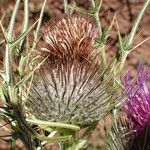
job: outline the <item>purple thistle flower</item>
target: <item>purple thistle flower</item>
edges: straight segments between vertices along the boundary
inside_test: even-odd
[[[150,85],[148,85],[148,83],[150,80],[150,75],[149,68],[142,68],[139,64],[138,70],[136,76],[134,80],[131,80],[130,73],[130,72],[127,73],[125,77],[125,81],[124,86],[125,84],[125,89],[127,96],[126,102],[125,103],[123,107],[129,118],[129,120],[130,120],[134,130],[137,132],[143,132],[145,127],[149,124],[150,118]]]

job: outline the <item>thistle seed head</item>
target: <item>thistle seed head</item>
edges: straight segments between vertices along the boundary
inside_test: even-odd
[[[51,24],[45,28],[45,33],[43,36],[41,51],[41,55],[49,55],[49,57],[41,67],[40,69],[36,71],[33,80],[28,98],[27,105],[31,113],[36,117],[42,120],[55,121],[59,122],[70,123],[82,126],[89,125],[93,122],[99,120],[99,113],[101,116],[105,115],[110,110],[110,106],[115,98],[114,95],[114,90],[112,87],[112,82],[113,82],[111,74],[107,74],[110,68],[103,69],[99,63],[100,55],[97,55],[97,50],[94,46],[96,37],[96,29],[92,22],[85,17],[77,15],[73,16],[67,16],[61,19],[56,21]]]

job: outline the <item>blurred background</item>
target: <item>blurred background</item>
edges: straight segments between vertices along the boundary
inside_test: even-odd
[[[144,2],[144,0],[103,0],[101,10],[99,15],[101,22],[103,28],[107,28],[110,25],[113,18],[116,13],[116,16],[119,27],[119,29],[121,33],[121,35],[125,37],[129,33],[135,19],[138,13]],[[139,63],[145,65],[150,65],[150,40],[149,40],[139,47],[130,53],[127,59],[126,66],[126,70],[133,69],[132,73],[134,74],[136,70]],[[150,7],[149,7],[146,12],[141,22],[137,32],[137,35],[134,40],[134,47],[145,39],[150,36]],[[54,16],[64,13],[63,4],[63,0],[47,0],[47,2],[44,14],[43,22],[47,21]],[[16,1],[14,0],[0,0],[0,19],[4,13],[6,13],[3,21],[3,25],[7,30],[7,26],[10,20],[11,15]],[[107,51],[108,55],[107,56],[108,58],[113,55],[118,51],[118,44],[117,29],[116,24],[114,24],[111,32],[110,33],[110,37],[107,44]],[[43,0],[30,0],[29,3],[30,15],[29,13],[30,21],[30,25],[31,25],[38,19],[40,12],[42,6]],[[98,129],[102,127],[99,125],[97,131],[96,131],[91,139],[91,146],[89,149],[95,150],[99,150],[104,141],[99,140],[101,139],[101,133]],[[22,27],[23,13],[23,0],[22,1],[18,14],[17,21],[15,27],[15,32],[16,36],[20,32]],[[76,0],[77,6],[81,7],[85,9],[90,10],[91,8],[90,3],[86,0]],[[3,45],[0,45],[0,66],[2,65],[4,57],[3,58],[4,53],[4,49]],[[9,150],[9,145],[2,141],[0,143],[0,150]],[[3,37],[2,36],[1,29],[0,31],[0,44],[1,42]],[[21,145],[22,144],[18,144],[18,149],[22,150],[23,149]],[[69,3],[72,4],[72,1],[70,0]]]

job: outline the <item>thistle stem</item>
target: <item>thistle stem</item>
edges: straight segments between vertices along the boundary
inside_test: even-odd
[[[52,122],[40,120],[35,119],[37,120],[26,119],[27,122],[34,124],[47,126],[51,127],[62,128],[73,130],[77,131],[80,130],[80,127],[75,125],[68,124],[55,122]]]
[[[68,0],[64,0],[64,11],[67,15],[68,11],[67,7],[68,3]]]
[[[132,45],[134,37],[136,33],[136,31],[141,20],[147,7],[149,6],[150,2],[150,0],[146,0],[142,8],[141,9],[140,13],[138,14],[137,18],[134,23],[133,26],[133,27],[126,41],[125,45],[125,49],[131,48],[129,47]]]
[[[24,0],[24,16],[23,27],[22,34],[26,32],[28,30],[29,20],[29,8],[28,4],[29,6],[29,1],[28,0]],[[21,48],[23,44],[24,40],[24,37],[23,39],[20,43],[20,50],[21,52]]]
[[[106,55],[105,48],[105,44],[102,43],[100,49],[101,47],[101,53],[102,61],[104,68],[106,65]]]
[[[5,62],[6,66],[5,64],[6,74],[6,81],[9,85],[10,82],[12,82],[11,76],[12,70],[12,66],[11,66],[13,63],[13,53],[11,49],[9,47],[9,43],[7,43],[6,47],[5,58]],[[15,8],[14,6],[14,11],[13,11],[11,19],[9,24],[9,28],[7,36],[7,40],[9,40],[6,42],[11,42],[13,38],[13,34],[14,26],[17,14],[18,8],[19,8],[20,0],[17,0],[16,3]]]
[[[95,3],[94,0],[89,0],[92,5],[93,9],[95,7]]]
[[[98,1],[97,5],[93,0],[90,0],[92,6],[95,11],[95,13],[93,15],[95,19],[98,29],[99,33],[98,31],[99,37],[99,42],[101,43],[100,46],[101,53],[102,61],[104,68],[106,65],[106,56],[105,47],[105,43],[101,42],[103,41],[102,36],[103,33],[102,32],[101,22],[100,21],[99,14],[102,2],[102,0],[98,0]]]
[[[5,58],[5,70],[6,82],[9,83],[10,83],[11,79],[11,75],[10,62],[10,55],[9,46],[7,43],[6,47]]]
[[[122,71],[127,57],[129,53],[129,51],[124,51],[124,52],[121,57],[120,69],[120,73]]]
[[[127,39],[126,40],[124,45],[123,46],[123,52],[121,56],[121,58],[120,71],[122,71],[124,64],[128,55],[131,51],[131,49],[130,49],[132,45],[134,37],[136,33],[136,31],[143,16],[147,7],[149,6],[150,2],[150,0],[146,0],[142,8],[141,9],[141,10],[138,15],[134,23],[130,33]]]
[[[102,2],[102,0],[98,0],[98,1],[97,5],[93,0],[90,0],[91,3],[94,11],[96,12],[93,14],[98,28],[99,32],[99,39],[101,40],[102,33],[102,29],[100,21],[99,14]]]
[[[62,150],[78,150],[77,145],[78,145],[78,141],[76,137],[76,133],[73,133],[72,136],[72,140],[67,142],[64,142],[62,146]]]
[[[17,12],[19,8],[20,0],[17,0],[16,3],[15,7],[14,8],[14,12],[13,10],[12,16],[10,21],[9,28],[7,36],[7,38],[9,42],[12,41],[13,33],[14,26],[17,14]]]
[[[34,41],[32,49],[33,51],[35,49],[36,45],[39,35],[40,29],[42,22],[44,11],[44,10],[47,0],[44,0],[40,14],[40,15],[37,27],[36,28],[34,39]]]

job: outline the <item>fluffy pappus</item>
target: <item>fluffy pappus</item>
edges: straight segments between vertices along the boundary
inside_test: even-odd
[[[71,16],[66,16],[55,19],[46,24],[42,31],[43,33],[43,40],[40,44],[41,50],[40,48],[42,54],[47,53],[51,54],[51,58],[55,58],[55,62],[58,58],[59,61],[69,61],[77,60],[81,61],[84,59],[94,61],[91,59],[97,55],[96,52],[97,51],[94,46],[95,42],[95,41],[98,35],[98,31],[95,25],[90,18],[84,15],[73,15]]]

